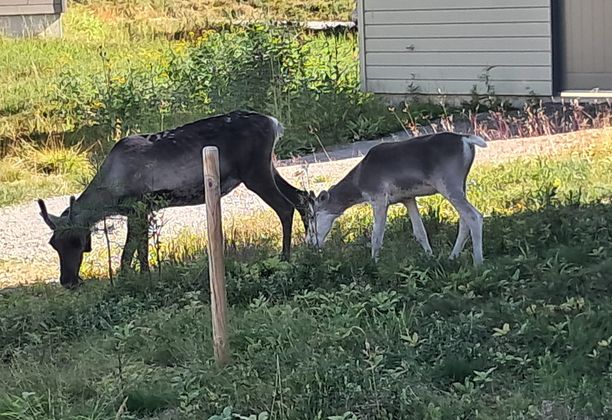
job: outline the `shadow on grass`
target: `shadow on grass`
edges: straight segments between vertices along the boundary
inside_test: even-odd
[[[402,418],[402,413],[417,410],[421,419],[432,407],[422,401],[435,401],[447,418],[466,418],[477,409],[484,413],[525,411],[545,400],[568,412],[603,413],[607,394],[601,392],[612,354],[604,345],[612,334],[612,255],[612,206],[600,205],[553,207],[506,217],[496,216],[485,219],[485,266],[474,269],[467,249],[459,261],[447,261],[457,225],[425,220],[437,257],[426,259],[409,231],[409,222],[403,216],[390,223],[380,264],[373,264],[369,258],[367,223],[361,220],[339,226],[323,253],[299,246],[291,262],[281,262],[271,244],[230,253],[227,264],[227,287],[230,306],[233,364],[222,372],[215,368],[212,357],[206,257],[200,254],[187,261],[164,265],[161,276],[134,275],[120,278],[112,288],[107,281],[91,280],[74,292],[51,286],[25,287],[0,295],[0,356],[5,365],[22,373],[11,378],[35,378],[48,390],[46,375],[58,379],[58,386],[75,401],[88,405],[82,388],[118,386],[117,394],[127,394],[131,412],[156,412],[176,405],[184,389],[171,386],[170,376],[196,385],[200,380],[207,391],[234,397],[198,399],[205,414],[221,410],[227,404],[244,411],[265,410],[278,378],[282,378],[284,401],[292,401],[286,418],[313,417],[318,412],[333,412],[348,407],[365,418]],[[116,358],[130,362],[130,367],[158,379],[129,377],[130,388],[124,389]],[[305,386],[312,391],[303,399]],[[401,393],[410,388],[412,397]],[[76,371],[63,373],[72,365]],[[23,361],[36,364],[30,369]],[[377,378],[374,392],[371,379]]]
[[[255,299],[264,298],[271,302],[281,303],[309,291],[333,291],[344,285],[356,283],[369,286],[374,291],[395,290],[406,298],[428,298],[450,287],[459,288],[469,282],[475,296],[486,299],[513,291],[513,298],[561,303],[571,296],[586,296],[597,302],[612,293],[612,257],[609,253],[612,248],[612,209],[610,205],[599,204],[579,207],[551,207],[539,212],[522,213],[508,217],[490,217],[485,220],[484,242],[485,266],[472,268],[469,241],[461,258],[455,262],[447,260],[456,232],[456,225],[424,220],[436,257],[428,259],[412,236],[406,217],[396,218],[388,227],[381,261],[377,266],[369,258],[369,227],[364,222],[346,232],[341,228],[334,231],[326,248],[321,253],[304,246],[297,246],[291,262],[282,262],[270,242],[262,247],[237,248],[227,256],[227,288],[230,305],[237,307],[247,306]],[[76,292],[66,291],[55,285],[28,286],[0,292],[1,319],[0,340],[5,348],[22,345],[29,341],[26,332],[60,328],[63,335],[74,336],[90,332],[91,328],[103,328],[126,321],[135,311],[158,308],[176,303],[187,293],[201,291],[203,300],[208,299],[207,261],[205,254],[198,254],[185,261],[163,265],[161,275],[128,275],[116,280],[116,286],[111,288],[107,281],[89,281]],[[442,311],[448,314],[464,311],[459,301]],[[120,305],[122,310],[113,309],[115,304],[132,300],[133,305]],[[434,302],[431,311],[442,310],[443,302],[439,302],[439,309]],[[343,239],[349,232],[352,238],[348,240]]]

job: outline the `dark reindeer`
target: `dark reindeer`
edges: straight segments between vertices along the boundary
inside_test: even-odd
[[[160,206],[152,203],[161,202],[163,207],[194,205],[204,203],[202,149],[206,146],[215,146],[219,148],[221,195],[227,194],[242,183],[266,202],[277,213],[282,225],[282,254],[285,259],[290,255],[293,213],[297,209],[307,230],[307,193],[295,188],[282,178],[272,163],[272,155],[275,142],[283,133],[283,127],[275,118],[252,112],[235,111],[231,113],[207,118],[160,133],[127,136],[116,143],[91,182],[77,199],[71,197],[69,206],[59,217],[48,214],[44,200],[38,200],[43,219],[54,232],[49,244],[58,252],[60,260],[60,283],[67,288],[77,285],[80,281],[79,274],[83,253],[91,251],[91,230],[95,223],[107,216],[119,214],[127,217],[127,236],[121,259],[121,269],[129,267],[136,252],[142,270],[148,270],[148,237],[146,217],[135,210],[134,203],[145,203],[146,212],[158,210]]]
[[[486,143],[481,137],[444,132],[421,136],[404,141],[380,144],[372,148],[358,165],[328,191],[323,191],[315,198],[313,192],[309,197],[309,217],[313,218],[308,222],[307,243],[318,247],[322,246],[335,220],[349,208],[360,203],[369,202],[373,208],[374,218],[371,253],[374,260],[378,260],[383,241],[388,206],[400,202],[407,208],[415,237],[427,254],[432,255],[432,250],[414,197],[431,195],[439,193],[449,200],[460,216],[458,234],[450,258],[454,259],[459,256],[469,236],[472,240],[474,265],[480,265],[483,261],[482,240],[483,216],[466,198],[466,180],[475,158],[475,146],[486,147]]]

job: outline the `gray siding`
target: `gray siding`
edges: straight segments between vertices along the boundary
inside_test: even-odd
[[[0,16],[17,16],[40,15],[51,15],[60,13],[64,11],[64,2],[61,0],[0,0]]]
[[[419,93],[469,95],[475,84],[483,94],[486,90],[483,78],[487,68],[491,86],[501,95],[527,95],[532,92],[541,95],[552,95],[552,53],[550,0],[359,0],[362,83],[366,90],[386,94],[406,94],[416,87]]]
[[[563,14],[561,25],[563,37],[562,42],[563,47],[562,62],[563,75],[562,87],[567,90],[589,90],[598,88],[602,90],[612,90],[612,2],[608,0],[560,0]]]

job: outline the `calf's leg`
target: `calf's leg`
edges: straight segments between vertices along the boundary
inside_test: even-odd
[[[413,230],[414,235],[417,241],[423,248],[426,253],[431,256],[433,254],[432,249],[428,240],[427,233],[419,213],[418,207],[415,198],[409,198],[411,199],[406,199],[403,203],[407,209],[411,222]]]
[[[482,239],[482,233],[483,219],[482,215],[467,199],[464,191],[460,188],[453,189],[445,188],[440,188],[440,193],[448,199],[459,214],[461,219],[469,230],[472,241],[473,249],[473,260],[475,265],[479,265],[483,262]],[[465,243],[466,235],[465,228],[462,237],[461,224],[457,240],[456,249],[459,249],[458,244]]]
[[[375,201],[371,203],[372,205],[374,217],[374,222],[371,241],[371,249],[372,257],[376,263],[379,259],[379,255],[383,244],[385,227],[387,218],[388,204],[386,200],[381,200],[379,201]]]
[[[460,217],[459,222],[458,233],[456,241],[452,251],[449,257],[451,260],[456,258],[459,256],[465,245],[469,236],[469,228],[467,224],[464,219]]]

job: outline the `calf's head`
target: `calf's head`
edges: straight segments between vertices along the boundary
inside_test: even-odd
[[[320,192],[315,198],[314,192],[310,192],[309,199],[309,209],[308,214],[309,220],[307,230],[306,241],[309,245],[321,248],[335,221],[342,212],[335,211],[334,207],[331,203],[331,197],[329,192],[324,190]]]
[[[83,253],[91,251],[91,233],[89,227],[77,225],[73,218],[73,206],[76,198],[70,197],[70,206],[59,216],[50,215],[43,200],[38,200],[41,215],[46,224],[52,229],[53,234],[49,242],[52,247],[57,251],[60,261],[60,284],[66,288],[71,288],[77,286],[81,281],[79,273],[83,257]]]

